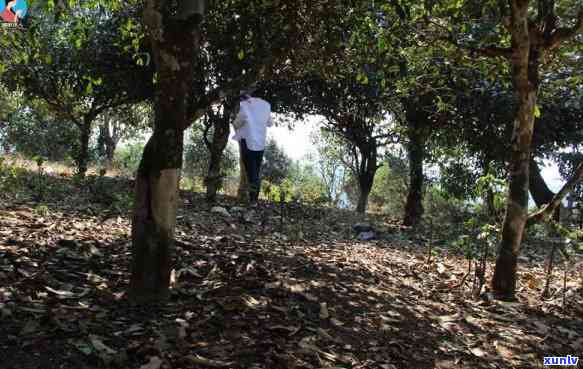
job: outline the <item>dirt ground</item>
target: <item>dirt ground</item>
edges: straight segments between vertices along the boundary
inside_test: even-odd
[[[520,266],[518,302],[500,302],[470,296],[471,275],[464,280],[468,265],[464,258],[441,249],[431,262],[427,261],[427,239],[377,215],[368,219],[379,231],[377,240],[363,242],[356,240],[350,226],[360,219],[353,212],[292,205],[263,204],[253,215],[236,207],[235,199],[223,198],[220,205],[232,214],[228,217],[211,211],[200,195],[183,193],[183,205],[179,211],[172,298],[167,304],[146,307],[129,305],[125,294],[129,281],[130,227],[128,214],[105,211],[81,199],[71,200],[73,192],[40,206],[26,199],[1,202],[0,206],[0,369],[165,368],[235,368],[239,369],[336,368],[385,369],[418,368],[543,368],[543,356],[583,356],[583,275],[578,265],[571,268],[564,287],[562,269],[557,266],[551,287],[552,297],[541,299],[545,279],[543,261],[536,248],[526,248]]]

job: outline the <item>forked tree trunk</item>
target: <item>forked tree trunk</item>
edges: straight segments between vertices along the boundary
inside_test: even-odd
[[[209,169],[205,180],[206,184],[206,199],[210,202],[215,202],[217,193],[222,186],[223,179],[222,166],[224,151],[228,143],[229,131],[229,123],[230,115],[226,108],[221,115],[217,115],[212,123],[214,128],[212,141],[209,143],[210,147],[208,147],[210,154],[210,158]]]
[[[145,148],[137,175],[132,225],[132,255],[129,297],[135,302],[155,302],[166,299],[169,295],[170,276],[174,249],[174,232],[178,199],[178,188],[183,149],[183,131],[187,127],[186,110],[186,102],[194,79],[193,60],[199,44],[198,17],[185,20],[167,19],[160,23],[162,15],[156,7],[156,1],[150,0],[144,11],[144,21],[150,32],[150,37],[158,79],[155,106],[155,123],[154,132]]]
[[[420,221],[424,213],[423,204],[423,187],[424,181],[423,168],[423,164],[425,148],[426,135],[421,132],[412,132],[409,137],[410,141],[407,147],[409,166],[409,189],[406,201],[403,224],[407,226],[416,226]],[[413,128],[413,131],[420,130],[417,128]]]
[[[359,197],[356,211],[359,213],[364,214],[367,209],[369,196],[373,186],[377,168],[377,145],[371,142],[370,145],[365,147],[359,148],[361,155],[361,164],[360,173],[358,173]]]

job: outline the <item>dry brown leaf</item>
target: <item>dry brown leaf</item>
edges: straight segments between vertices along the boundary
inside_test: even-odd
[[[153,357],[151,357],[149,362],[140,367],[139,369],[160,369],[161,365],[162,365],[162,361],[159,357],[155,356]]]
[[[538,333],[539,333],[544,336],[545,336],[549,333],[550,329],[547,325],[537,320],[535,320],[531,322],[536,328]]]
[[[194,364],[210,367],[216,368],[220,368],[232,366],[235,363],[231,362],[226,362],[217,360],[213,360],[205,358],[199,355],[190,355],[186,357],[187,360]]]
[[[476,356],[481,358],[487,356],[487,353],[480,348],[478,347],[474,347],[469,349],[472,354]]]
[[[115,355],[117,352],[103,343],[99,338],[98,336],[93,335],[89,335],[89,337],[90,341],[93,346],[98,352],[103,353],[109,355]]]
[[[328,319],[330,316],[327,306],[327,304],[326,302],[322,302],[321,304],[320,302],[320,307],[319,318],[323,320]]]

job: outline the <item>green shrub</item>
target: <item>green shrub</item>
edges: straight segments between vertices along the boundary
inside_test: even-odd
[[[144,143],[133,143],[121,147],[115,152],[114,161],[114,166],[120,171],[122,175],[129,177],[135,176],[139,166],[143,152],[144,148]]]

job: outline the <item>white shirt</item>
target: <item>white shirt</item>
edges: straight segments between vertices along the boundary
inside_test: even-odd
[[[259,98],[252,97],[240,102],[240,109],[233,123],[236,130],[235,136],[232,139],[239,141],[245,138],[248,149],[254,151],[261,151],[265,149],[266,135],[266,128],[272,126],[271,107],[267,101]]]

